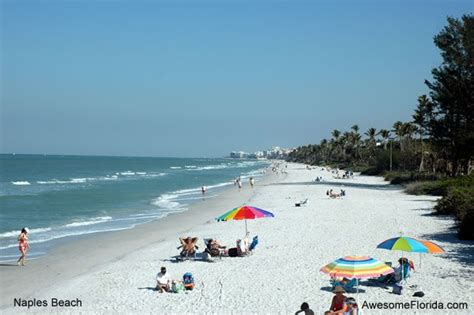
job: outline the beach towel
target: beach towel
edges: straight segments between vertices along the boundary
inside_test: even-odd
[[[173,293],[179,293],[184,291],[185,289],[184,285],[180,281],[176,281],[172,283],[172,288],[171,288]]]

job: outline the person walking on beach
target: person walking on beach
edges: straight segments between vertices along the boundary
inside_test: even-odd
[[[26,227],[21,230],[21,232],[19,236],[18,235],[19,246],[19,250],[22,256],[18,259],[17,264],[23,266],[25,265],[27,252],[29,248],[28,239],[28,228]]]
[[[238,185],[239,191],[242,187],[242,183],[239,177],[237,184],[238,182]]]
[[[254,178],[252,177],[250,177],[249,182],[251,187],[253,188],[255,181],[254,183]]]
[[[203,185],[201,189],[203,196],[207,191],[207,187]]]

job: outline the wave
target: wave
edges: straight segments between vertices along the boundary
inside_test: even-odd
[[[180,169],[183,167],[179,166],[171,166],[170,169]]]
[[[98,177],[76,178],[71,178],[68,180],[62,180],[54,179],[50,180],[36,181],[37,184],[45,185],[64,184],[81,184],[89,182],[100,181],[115,181],[121,178],[131,178],[137,176],[145,178],[158,177],[167,175],[167,173],[157,173],[137,172],[128,171],[124,172],[118,172],[113,175],[107,175]]]
[[[12,231],[3,233],[0,234],[0,238],[7,238],[16,237],[20,234],[20,230],[14,230],[16,231]],[[47,232],[53,230],[49,227],[47,228],[43,228],[29,229],[29,233],[38,233]]]
[[[193,165],[186,165],[185,168],[189,169],[193,169],[198,167],[194,165]]]
[[[77,236],[90,234],[103,232],[107,232],[124,230],[132,228],[136,226],[135,224],[130,225],[132,226],[124,227],[119,227],[100,230],[98,229],[94,230],[68,231],[62,234],[53,235],[47,236],[49,237],[34,239],[29,241],[30,244],[35,244],[42,243],[62,238],[72,236]],[[0,249],[6,249],[18,246],[18,244],[11,244],[6,246],[0,247]]]
[[[187,205],[179,203],[179,201],[196,200],[203,198],[201,197],[189,197],[189,196],[201,194],[201,186],[196,188],[184,189],[160,195],[158,198],[152,200],[151,204],[159,207],[163,209],[168,209],[172,210],[183,209]],[[207,186],[208,190],[231,185],[233,184],[230,182],[224,182],[218,184]],[[217,197],[214,195],[208,195],[205,197]]]
[[[64,225],[64,227],[75,227],[84,226],[102,223],[112,220],[112,217],[108,216],[103,216],[105,217],[97,217],[87,221],[81,221],[75,222],[68,224]]]
[[[27,181],[12,181],[11,183],[14,185],[23,185],[21,186],[26,185],[31,185],[31,183]]]
[[[166,209],[172,210],[173,209],[180,209],[183,205],[178,202],[173,200],[179,195],[171,194],[164,194],[156,198],[150,203],[161,208]]]

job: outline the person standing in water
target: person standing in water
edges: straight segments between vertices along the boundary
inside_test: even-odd
[[[19,236],[18,235],[19,246],[19,250],[22,256],[18,259],[17,264],[23,266],[25,265],[26,258],[27,252],[29,248],[28,239],[28,228],[26,227],[21,230],[21,232]]]

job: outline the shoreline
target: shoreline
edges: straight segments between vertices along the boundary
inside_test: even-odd
[[[474,243],[456,240],[449,232],[455,221],[430,215],[436,197],[407,195],[398,187],[389,186],[381,177],[359,176],[345,180],[333,179],[331,174],[319,168],[308,170],[301,164],[288,163],[288,174],[280,175],[270,173],[252,189],[246,187],[238,194],[230,190],[219,198],[201,203],[191,211],[179,213],[167,219],[165,224],[151,224],[137,229],[117,232],[64,249],[54,257],[66,262],[52,261],[20,268],[11,268],[17,276],[10,275],[8,282],[2,277],[2,290],[11,296],[26,297],[25,286],[31,298],[50,300],[54,298],[84,301],[80,308],[35,307],[29,311],[37,313],[85,313],[90,314],[148,312],[191,314],[213,313],[226,314],[293,314],[304,301],[317,313],[325,313],[332,298],[329,276],[320,272],[321,267],[341,257],[349,255],[368,255],[382,261],[396,261],[402,253],[377,249],[378,243],[401,234],[434,241],[446,250],[445,254],[423,256],[423,266],[418,254],[406,253],[416,266],[408,282],[426,295],[422,298],[413,298],[410,289],[402,296],[391,293],[391,287],[371,286],[368,281],[361,281],[359,294],[346,294],[357,298],[359,304],[378,302],[394,303],[410,301],[467,302],[468,309],[451,312],[444,310],[438,314],[468,314],[474,305],[474,287],[471,280],[474,263]],[[200,253],[204,237],[217,237],[224,245],[234,246],[236,239],[244,235],[243,221],[215,222],[213,218],[243,201],[274,213],[275,217],[248,221],[251,236],[258,234],[260,242],[254,254],[243,258],[226,257],[213,262],[193,261],[177,262],[172,258],[178,254],[178,236],[190,235],[199,237]],[[159,294],[154,290],[156,274],[161,266],[166,266],[172,278],[177,279],[186,272],[194,273],[196,288],[186,294]],[[6,315],[24,312],[27,308],[13,307],[13,300],[8,301],[2,291],[2,310]],[[378,314],[423,313],[422,309],[388,310],[363,309],[364,313]],[[326,189],[339,189],[343,187],[347,194],[344,198],[333,199],[326,196]],[[295,208],[294,203],[309,198],[308,204]],[[289,288],[284,282],[291,278],[295,287]],[[318,183],[312,181],[317,176],[323,176],[324,180]],[[145,233],[151,229],[160,229],[160,233]],[[31,284],[37,291],[29,291]],[[78,257],[76,250],[83,250]]]
[[[0,263],[0,280],[1,284],[0,299],[0,310],[12,306],[13,298],[18,297],[29,298],[35,293],[91,272],[151,245],[155,245],[165,241],[176,239],[178,245],[178,237],[197,226],[213,222],[215,217],[229,210],[227,205],[232,204],[237,205],[248,202],[261,185],[266,185],[276,179],[278,175],[267,173],[258,180],[256,187],[252,188],[245,184],[240,192],[233,186],[222,189],[217,197],[210,198],[190,204],[187,210],[175,213],[151,222],[140,224],[132,228],[115,231],[108,231],[83,235],[58,245],[53,248],[45,255],[28,260],[26,267],[20,267],[13,263]],[[160,232],[146,233],[151,230]],[[15,282],[15,286],[7,285]],[[22,287],[21,292],[16,288]],[[32,284],[31,279],[36,279]],[[82,253],[79,257],[76,253]]]

